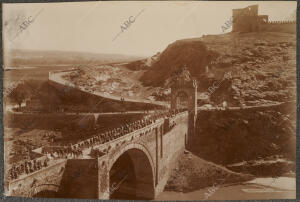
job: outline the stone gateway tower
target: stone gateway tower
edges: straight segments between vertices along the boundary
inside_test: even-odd
[[[171,110],[175,110],[179,108],[178,103],[178,99],[179,95],[184,95],[187,99],[187,109],[189,113],[189,122],[187,138],[187,146],[191,145],[192,140],[193,141],[195,133],[195,126],[197,115],[197,82],[195,79],[191,79],[190,74],[186,67],[184,67],[173,79],[173,81],[171,87]]]

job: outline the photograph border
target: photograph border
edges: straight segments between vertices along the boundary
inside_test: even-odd
[[[0,146],[2,154],[0,156],[0,168],[1,174],[0,172],[1,182],[1,196],[0,200],[16,202],[19,201],[27,202],[32,201],[46,202],[55,201],[55,202],[66,201],[74,202],[79,201],[120,201],[118,200],[110,200],[92,199],[94,200],[86,199],[73,199],[57,198],[53,199],[45,198],[29,198],[6,196],[4,194],[4,138],[3,105],[3,68],[0,74],[1,80],[0,84],[1,94],[1,98],[0,102],[2,106],[1,109],[1,118],[0,123],[1,129],[0,127],[1,133]],[[296,143],[296,199],[284,199],[286,200],[279,199],[271,200],[274,201],[296,201],[300,199],[300,179],[299,175],[300,170],[299,165],[300,167],[300,159],[299,126],[300,120],[299,122],[300,115],[297,108],[297,112]],[[0,10],[2,27],[1,25],[1,52],[2,56],[0,60],[1,62],[1,66],[3,67],[3,35],[2,31],[3,21],[3,3],[49,3],[72,2],[87,2],[89,1],[83,1],[61,0],[5,0],[1,2],[1,6]],[[298,0],[297,3],[297,32],[296,36],[297,40],[296,45],[296,58],[297,90],[297,106],[299,106],[300,92],[299,88],[300,84],[299,77],[300,79],[300,72],[299,61],[300,57],[299,52],[299,39],[300,41],[299,32],[300,21],[299,12],[300,8]],[[271,201],[269,200],[252,200],[255,201]],[[98,0],[89,0],[90,3]],[[217,0],[220,2],[225,2],[227,1],[221,0]],[[289,1],[295,2],[295,0],[286,0]],[[130,200],[121,200],[124,201],[132,201]],[[134,201],[139,201],[138,199]],[[274,1],[280,1],[276,0]]]

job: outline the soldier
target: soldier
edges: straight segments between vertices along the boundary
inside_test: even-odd
[[[39,161],[37,161],[36,166],[36,170],[40,170],[40,166]]]
[[[37,166],[35,162],[33,165],[33,171],[36,171],[37,170]]]
[[[12,177],[14,180],[18,178],[16,171],[13,171],[13,173]]]
[[[20,165],[21,171],[22,174],[24,171],[24,164],[22,164]]]
[[[13,171],[11,169],[8,171],[10,179],[13,179]]]

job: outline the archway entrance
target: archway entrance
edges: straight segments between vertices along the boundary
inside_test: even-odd
[[[190,75],[189,71],[188,71],[185,66],[181,71],[181,72],[176,75],[172,80],[173,80],[171,87],[171,108],[172,110],[180,108],[180,104],[178,102],[179,99],[183,99],[187,106],[187,109],[191,112],[195,114],[197,113],[197,84],[196,80],[191,78]]]
[[[183,91],[179,91],[174,99],[175,99],[176,104],[176,108],[179,109],[183,109],[187,110],[189,106],[189,99],[188,99],[189,97],[187,93]]]
[[[109,186],[110,199],[125,199],[129,200],[136,199],[154,199],[154,184],[152,168],[148,158],[146,154],[142,150],[136,149],[129,149],[120,156],[115,162],[110,170],[109,175],[109,180],[110,188]]]

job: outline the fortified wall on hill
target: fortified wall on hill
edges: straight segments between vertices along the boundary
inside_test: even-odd
[[[253,5],[245,8],[237,9],[233,9],[232,12],[232,17],[233,21],[232,26],[232,31],[235,32],[255,32],[262,31],[273,32],[277,32],[296,33],[296,21],[269,21],[269,16],[267,15],[258,15],[258,5]]]

